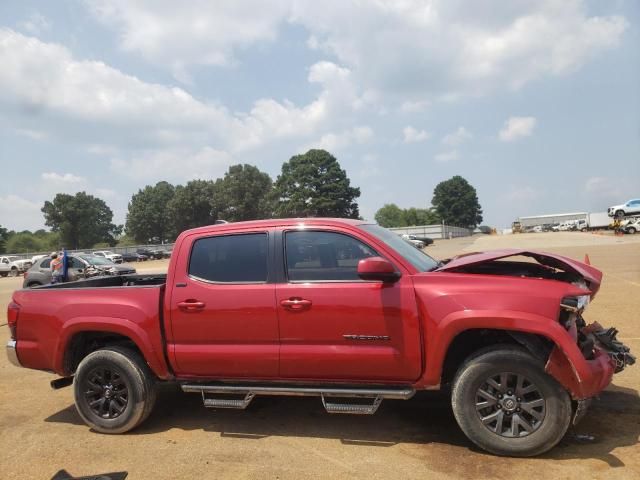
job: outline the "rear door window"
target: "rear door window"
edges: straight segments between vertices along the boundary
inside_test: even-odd
[[[267,261],[268,257],[268,238],[266,233],[257,233],[255,234],[245,234],[217,236],[198,239],[194,242],[189,263],[188,273],[193,278],[206,281],[220,283],[263,283],[267,281],[268,275]]]
[[[52,259],[48,258],[42,261],[39,268],[45,269],[49,269],[50,267],[51,260]]]

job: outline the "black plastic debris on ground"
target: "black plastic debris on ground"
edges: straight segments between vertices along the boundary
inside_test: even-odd
[[[74,477],[67,472],[65,469],[59,471],[53,476],[51,480],[124,480],[128,476],[128,472],[117,472],[107,473],[85,476],[78,477]]]

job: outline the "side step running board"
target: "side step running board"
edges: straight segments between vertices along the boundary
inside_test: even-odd
[[[382,402],[383,398],[382,396],[376,396],[371,404],[357,404],[328,402],[326,397],[323,393],[321,396],[323,405],[325,409],[328,413],[357,414],[370,415],[374,415]]]
[[[207,398],[204,390],[202,393],[203,403],[205,407],[214,408],[246,409],[251,402],[255,396],[255,394],[250,392],[246,394],[244,399],[237,399],[215,398]]]
[[[189,393],[201,393],[203,400],[204,406],[214,408],[246,409],[256,395],[285,396],[320,396],[327,413],[362,414],[372,415],[377,411],[383,399],[395,399],[408,400],[415,394],[415,390],[409,387],[403,388],[343,388],[330,386],[324,387],[280,386],[247,385],[209,384],[186,383],[181,385],[183,391]],[[346,398],[370,399],[371,403],[354,403],[333,401]],[[223,397],[230,394],[245,395],[243,399],[232,399]],[[215,398],[215,394],[223,396]]]

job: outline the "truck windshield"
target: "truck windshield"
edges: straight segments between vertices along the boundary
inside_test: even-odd
[[[397,234],[387,229],[375,224],[365,224],[358,227],[377,237],[401,255],[420,272],[431,271],[438,267],[438,262],[431,257],[404,240]]]

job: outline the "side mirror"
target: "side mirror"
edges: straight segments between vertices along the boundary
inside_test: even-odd
[[[394,282],[398,280],[401,275],[389,261],[381,257],[369,257],[359,261],[357,271],[360,278],[364,280],[376,280],[386,282]]]

